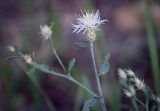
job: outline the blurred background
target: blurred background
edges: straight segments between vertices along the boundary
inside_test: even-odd
[[[85,48],[75,45],[75,43],[84,43],[84,35],[72,33],[71,23],[75,23],[75,14],[81,14],[81,10],[87,9],[88,10],[99,10],[101,15],[100,15],[102,19],[107,19],[110,21],[101,27],[101,31],[97,32],[97,40],[95,44],[96,51],[97,65],[99,66],[102,62],[105,54],[110,52],[110,57],[109,62],[111,67],[109,73],[101,78],[104,98],[105,98],[106,105],[109,111],[127,111],[131,101],[123,95],[121,89],[118,79],[117,72],[117,68],[123,68],[132,69],[139,77],[144,79],[145,83],[154,89],[155,94],[160,94],[160,82],[159,59],[160,47],[159,43],[160,39],[160,0],[80,0],[0,0],[0,111],[80,111],[85,101],[91,97],[87,92],[65,79],[46,74],[40,71],[36,71],[33,75],[28,75],[27,73],[31,66],[26,66],[22,60],[18,59],[13,59],[9,61],[5,61],[9,57],[16,56],[17,54],[10,51],[8,47],[13,46],[18,50],[25,54],[29,54],[33,55],[36,62],[40,64],[46,64],[52,67],[57,71],[63,71],[51,51],[48,42],[42,39],[40,32],[40,25],[48,24],[49,26],[53,21],[53,42],[58,53],[66,66],[67,66],[70,60],[75,57],[76,61],[74,69],[72,71],[74,77],[81,82],[94,91],[96,90],[96,86],[89,48]],[[97,106],[92,110],[97,111],[101,110]]]

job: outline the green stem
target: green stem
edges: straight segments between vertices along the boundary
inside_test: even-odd
[[[51,48],[53,52],[56,57],[56,58],[63,69],[66,74],[67,72],[67,71],[61,60],[56,51],[53,44],[52,38],[50,38],[49,41]]]
[[[146,103],[146,111],[149,111],[149,100],[147,100]]]
[[[67,76],[61,73],[58,73],[52,70],[50,70],[38,64],[33,61],[30,63],[34,68],[35,68],[44,72],[47,73],[54,74],[52,75],[58,76],[63,78],[67,78],[65,77]]]
[[[55,49],[51,38],[49,40],[51,48],[56,57],[56,58],[63,69],[65,71],[66,75],[61,74],[54,72],[54,76],[55,75],[66,78],[73,82],[85,90],[91,94],[95,97],[98,97],[98,95],[94,93],[86,87],[72,77],[69,75],[71,75],[70,72],[67,71],[63,63],[57,53]],[[53,73],[52,72],[52,74],[53,74]],[[66,76],[67,75],[69,76]]]
[[[58,76],[64,78],[65,78],[76,84],[82,88],[86,91],[91,94],[95,97],[99,97],[99,96],[90,90],[82,84],[75,79],[69,75],[65,75],[61,73],[56,72],[52,70],[47,69],[44,67],[32,61],[30,64],[35,68],[42,71],[46,73],[52,74],[56,76]]]
[[[148,111],[147,105],[146,105],[140,100],[136,97],[135,96],[136,101],[140,103],[146,110],[147,111]]]
[[[132,97],[131,100],[133,105],[135,109],[135,111],[139,111],[139,110],[138,106],[136,102],[136,98],[134,97]]]
[[[146,28],[148,43],[149,49],[151,60],[152,69],[154,77],[155,86],[157,94],[160,94],[160,86],[159,88],[160,80],[159,82],[160,78],[160,72],[159,67],[160,69],[159,62],[158,54],[157,50],[155,37],[153,27],[152,20],[149,10],[149,4],[148,0],[143,0],[144,2],[144,15]]]
[[[70,76],[69,80],[70,80],[79,86],[84,89],[95,97],[100,97],[98,95],[94,93],[86,87],[76,80],[72,77]]]
[[[93,42],[90,42],[90,48],[92,59],[93,64],[95,73],[96,80],[98,89],[99,96],[102,97],[98,100],[100,100],[100,104],[103,111],[107,111],[106,107],[105,106],[104,98],[103,97],[102,90],[99,78],[97,71],[96,63],[94,55],[94,50],[93,49],[94,47]]]

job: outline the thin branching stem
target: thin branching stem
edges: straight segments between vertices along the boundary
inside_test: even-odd
[[[66,74],[67,72],[67,71],[63,63],[57,53],[54,47],[53,42],[51,37],[49,40],[49,42],[53,53],[56,57],[56,58],[63,69]]]
[[[147,99],[146,106],[146,111],[149,111],[149,101]]]
[[[136,97],[135,96],[136,101],[142,105],[146,110],[147,111],[148,111],[147,108],[148,110],[147,105],[144,104],[141,100]]]
[[[136,97],[135,96],[131,98],[132,103],[135,109],[135,111],[139,111],[139,109],[136,101]]]
[[[95,97],[100,97],[98,95],[94,93],[86,87],[76,80],[72,77],[70,76],[69,80],[70,80],[76,84],[84,89]]]
[[[54,47],[52,39],[50,38],[49,40],[51,48],[53,53],[56,57],[56,58],[63,69],[66,74],[64,74],[66,75],[55,72],[53,72],[53,71],[49,73],[65,78],[66,78],[72,82],[73,82],[85,90],[91,94],[95,97],[99,97],[99,96],[90,90],[79,82],[72,77],[69,75],[71,75],[70,72],[68,72],[60,58],[56,51],[56,49]]]
[[[99,77],[98,74],[96,64],[94,53],[94,47],[93,42],[90,42],[90,48],[92,59],[93,64],[95,73],[96,80],[98,89],[99,96],[101,97],[100,100],[100,104],[102,108],[103,111],[107,111],[107,110],[105,106],[104,98],[103,97],[102,90]]]
[[[100,97],[98,95],[93,92],[85,86],[71,76],[69,75],[64,74],[56,72],[52,70],[50,70],[32,61],[30,64],[35,68],[49,74],[54,74],[52,75],[58,76],[64,78],[65,78],[76,84],[92,95],[95,97]]]

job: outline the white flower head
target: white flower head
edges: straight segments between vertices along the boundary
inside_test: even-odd
[[[141,81],[139,78],[135,77],[131,80],[135,83],[135,86],[140,90],[141,90],[145,89],[145,84],[142,79]]]
[[[51,27],[47,25],[40,25],[40,28],[41,32],[40,32],[42,35],[43,39],[49,39],[51,37],[52,33]]]
[[[128,97],[130,98],[131,97],[135,96],[136,93],[134,87],[133,86],[129,86],[129,89],[128,90],[124,89],[124,94]]]
[[[135,73],[131,70],[129,69],[127,70],[126,71],[127,75],[131,77],[135,77]]]
[[[118,70],[118,74],[120,78],[126,80],[127,79],[127,75],[126,75],[125,71],[119,68]]]
[[[101,26],[99,25],[104,24],[104,22],[108,21],[107,19],[103,20],[100,19],[100,14],[98,9],[95,14],[93,11],[91,12],[85,10],[84,13],[82,10],[82,17],[81,15],[77,16],[76,23],[78,24],[72,24],[73,30],[74,28],[73,32],[79,33],[79,32],[83,31],[84,34],[88,29],[90,29],[99,30],[98,26]]]

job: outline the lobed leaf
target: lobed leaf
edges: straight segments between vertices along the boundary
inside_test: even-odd
[[[84,105],[82,111],[90,111],[91,109],[95,104],[97,100],[96,98],[92,98],[88,100],[87,100]]]
[[[110,66],[108,61],[109,59],[110,54],[106,54],[105,58],[104,59],[103,64],[100,66],[98,74],[100,76],[101,75],[105,75],[109,70]]]

